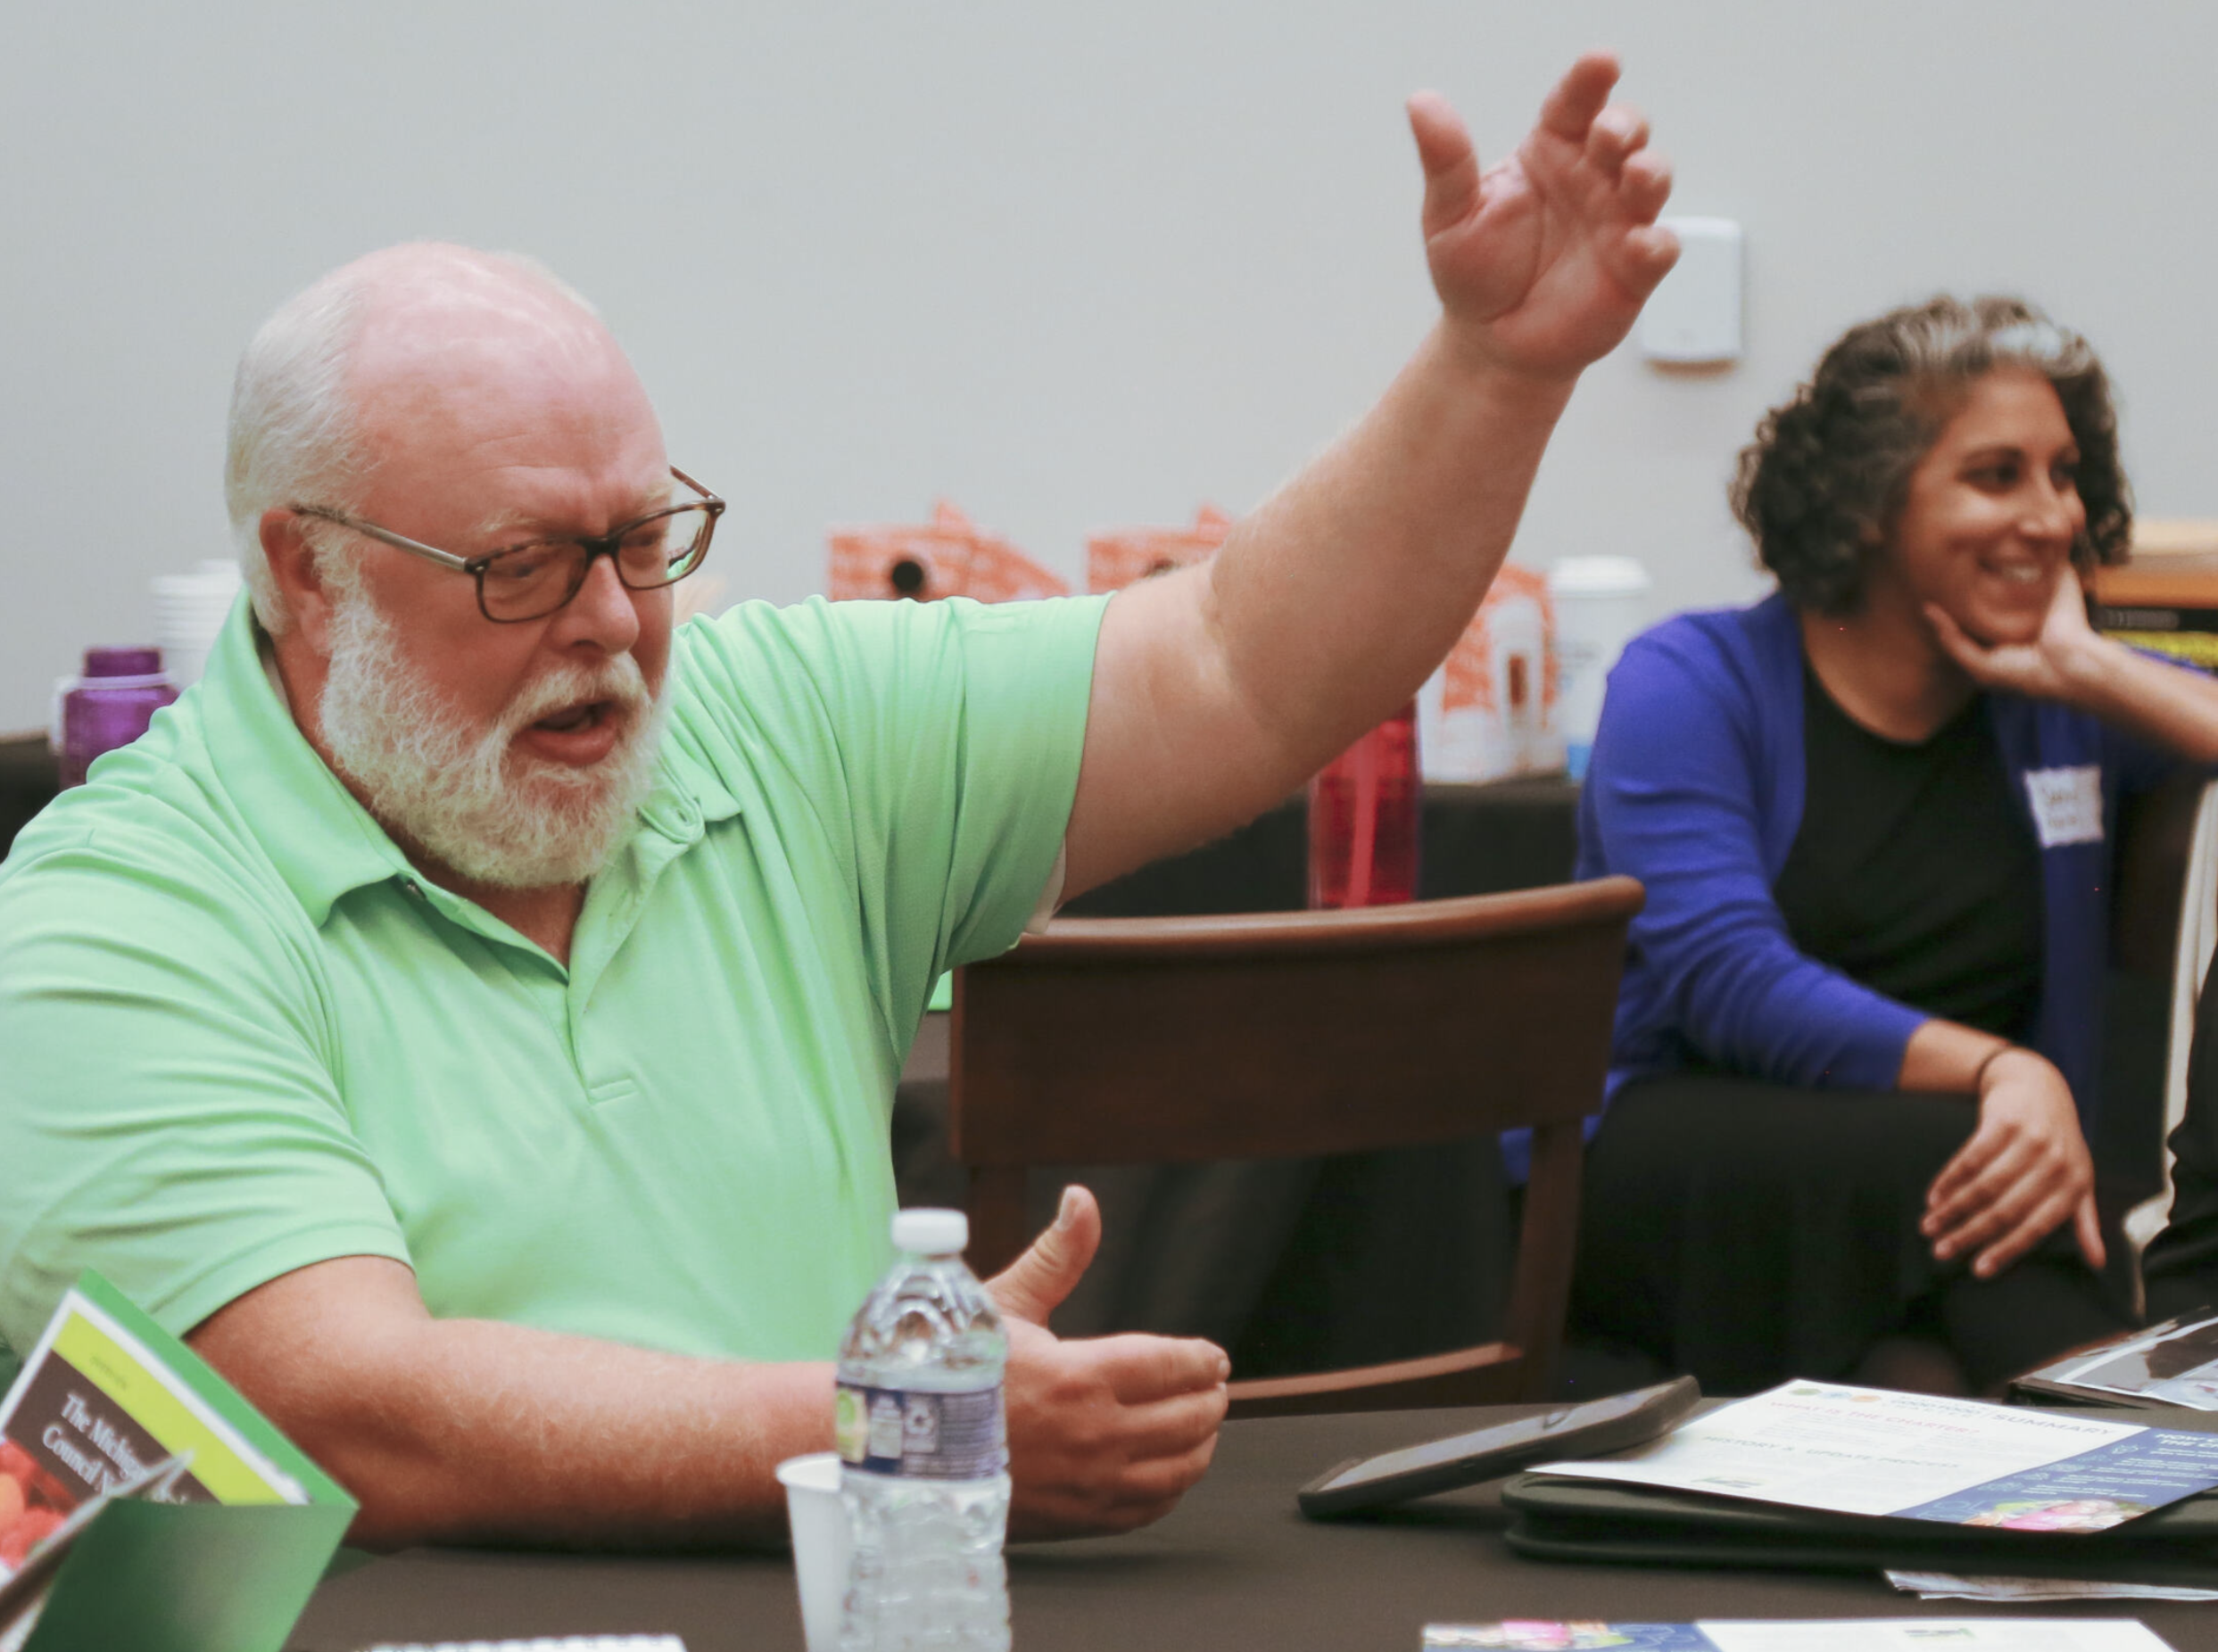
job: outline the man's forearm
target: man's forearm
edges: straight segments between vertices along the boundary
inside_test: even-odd
[[[350,1540],[383,1549],[422,1542],[492,1540],[607,1546],[775,1543],[784,1533],[782,1494],[772,1471],[783,1458],[831,1446],[832,1371],[829,1364],[750,1364],[694,1359],[485,1320],[442,1320],[382,1301],[366,1311],[360,1297],[324,1296],[312,1276],[329,1269],[393,1271],[375,1285],[414,1287],[399,1264],[360,1257],[302,1270],[240,1299],[194,1332],[192,1343],[362,1503]]]
[[[382,1545],[492,1538],[611,1546],[778,1543],[785,1533],[783,1499],[773,1470],[784,1458],[832,1446],[832,1367],[828,1365],[741,1364],[682,1358],[487,1321],[435,1321],[419,1342],[423,1383],[412,1402],[332,1418],[321,1457],[365,1504],[354,1540]]]

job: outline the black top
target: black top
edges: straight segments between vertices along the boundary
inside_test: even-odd
[[[1806,663],[1804,675],[1806,778],[1803,818],[1773,893],[1798,949],[1868,987],[1925,1012],[2018,1040],[2028,1036],[2041,988],[2042,909],[2040,860],[2029,814],[2014,794],[1993,734],[1985,698],[1979,696],[1924,742],[1900,743],[1873,733],[1842,712]]]

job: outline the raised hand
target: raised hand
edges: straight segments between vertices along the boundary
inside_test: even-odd
[[[1010,1349],[1005,1385],[1013,1482],[1010,1535],[1022,1539],[1075,1537],[1133,1530],[1166,1515],[1207,1468],[1225,1411],[1229,1362],[1223,1351],[1205,1341],[1133,1334],[1084,1340],[1059,1340],[1044,1327],[1047,1314],[1067,1296],[1091,1261],[1100,1239],[1100,1212],[1089,1191],[1066,1188],[1055,1222],[1014,1262],[986,1284],[1006,1316]]]
[[[1653,221],[1669,194],[1669,166],[1648,148],[1645,120],[1625,106],[1605,104],[1619,71],[1611,54],[1593,51],[1580,58],[1544,101],[1538,122],[1511,158],[1482,173],[1468,132],[1444,98],[1428,91],[1411,97],[1407,111],[1427,178],[1423,225],[1432,277],[1452,333],[1482,361],[1520,373],[1550,378],[1573,376],[1622,341],[1646,297],[1677,257],[1676,239]]]

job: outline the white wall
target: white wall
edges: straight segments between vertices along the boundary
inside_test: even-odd
[[[2020,288],[2096,340],[2123,393],[2128,459],[2147,515],[2218,514],[2205,434],[2218,330],[2205,296],[2218,262],[2209,92],[2218,11],[2195,4],[2044,4],[2033,0],[1473,4],[1431,0],[1153,0],[791,5],[389,0],[377,6],[207,0],[198,6],[12,5],[0,80],[0,488],[12,542],[0,556],[0,730],[40,724],[49,684],[84,644],[149,636],[145,579],[226,549],[219,479],[223,415],[235,353],[262,314],[321,270],[376,244],[426,235],[534,252],[598,300],[657,394],[676,460],[737,502],[713,562],[732,594],[794,598],[818,587],[828,523],[919,517],[940,493],[1070,574],[1089,528],[1251,505],[1377,393],[1428,317],[1401,96],[1430,83],[1456,99],[1491,158],[1518,139],[1552,76],[1585,44],[1615,44],[1680,178],[1676,210],[1739,218],[1749,235],[1748,359],[1722,376],[1668,378],[1623,351],[1588,375],[1543,472],[1517,555],[1619,549],[1650,562],[1668,607],[1734,599],[1753,581],[1721,499],[1733,452],[1845,322],[1937,289]]]

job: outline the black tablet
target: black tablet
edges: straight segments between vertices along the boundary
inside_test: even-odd
[[[1330,1518],[1461,1487],[1502,1475],[1544,1458],[1596,1456],[1644,1443],[1673,1428],[1698,1405],[1701,1396],[1693,1377],[1682,1376],[1664,1384],[1573,1406],[1558,1408],[1510,1422],[1340,1464],[1301,1489],[1296,1497],[1303,1513],[1313,1518]]]

